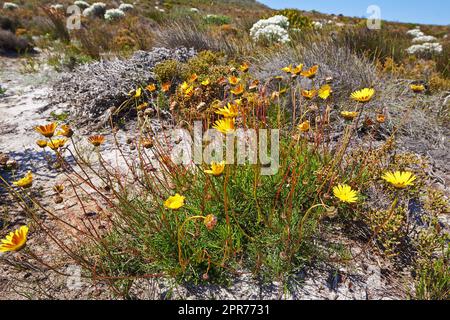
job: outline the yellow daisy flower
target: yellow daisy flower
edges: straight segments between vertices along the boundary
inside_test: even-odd
[[[333,189],[333,193],[335,197],[339,199],[341,202],[348,203],[353,203],[357,202],[358,198],[358,192],[354,190],[349,186],[345,184],[338,184],[340,185],[334,187]]]
[[[67,139],[63,138],[59,139],[51,139],[47,144],[47,146],[51,149],[55,151],[64,146],[67,141]]]
[[[397,171],[393,172],[387,172],[382,175],[382,179],[383,179],[394,186],[394,187],[399,189],[403,189],[409,186],[413,185],[413,181],[417,179],[416,178],[411,172],[404,172]]]
[[[375,90],[372,88],[364,88],[364,89],[356,91],[351,94],[351,98],[356,101],[364,103],[370,101],[375,93]]]
[[[241,79],[235,76],[232,76],[228,78],[229,83],[232,85],[237,85],[241,80]]]
[[[210,174],[216,176],[220,176],[223,172],[225,168],[225,161],[221,161],[220,163],[212,162],[211,165],[211,169],[205,170],[204,171],[205,173]]]
[[[14,185],[21,188],[28,188],[32,186],[33,180],[32,172],[30,171],[28,171],[24,177],[18,180],[13,182],[13,186]]]
[[[232,118],[226,118],[218,120],[217,120],[213,126],[213,128],[224,134],[229,134],[234,132],[235,130],[235,120]]]
[[[36,143],[40,148],[44,148],[47,147],[47,141],[45,140],[37,140]]]
[[[359,112],[347,111],[342,111],[340,114],[344,119],[348,120],[352,120],[357,117],[358,113]]]
[[[176,193],[174,196],[170,196],[164,203],[164,206],[169,209],[174,210],[176,210],[184,206],[185,197],[180,195],[181,194]]]
[[[205,80],[201,82],[201,85],[205,86],[209,86],[210,84],[210,80],[209,79],[205,79]]]
[[[426,90],[425,86],[422,84],[412,84],[411,83],[410,88],[414,93],[420,93]]]
[[[19,251],[25,247],[27,240],[27,236],[29,229],[27,226],[21,226],[20,228],[14,231],[9,233],[5,238],[1,240],[0,248],[0,252],[8,252]]]
[[[228,103],[226,107],[221,108],[217,111],[215,113],[223,116],[227,118],[233,118],[237,117],[239,113],[238,110],[238,106],[239,105],[235,104]]]
[[[332,89],[330,85],[326,84],[327,85],[323,85],[318,91],[318,95],[321,99],[325,100],[331,95],[332,91]]]

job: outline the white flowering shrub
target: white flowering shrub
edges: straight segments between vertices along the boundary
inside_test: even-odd
[[[95,3],[94,3],[89,7],[84,10],[83,13],[84,16],[99,17],[103,17],[106,12],[106,4],[101,2],[97,2]]]
[[[425,36],[421,36],[415,37],[412,41],[413,43],[417,43],[434,42],[438,40],[433,36],[429,36],[423,35]]]
[[[120,5],[118,9],[124,12],[128,12],[133,10],[134,8],[135,7],[131,4],[124,3],[120,4]]]
[[[407,34],[416,38],[417,37],[421,37],[425,35],[420,29],[414,29],[407,31]]]
[[[422,54],[427,55],[434,54],[438,54],[442,53],[443,49],[442,45],[438,43],[425,43],[421,44],[413,45],[406,50],[410,54]]]
[[[14,10],[19,8],[20,7],[16,4],[11,2],[5,2],[3,5],[3,9],[8,10]]]
[[[286,43],[290,41],[288,32],[289,22],[287,17],[281,15],[277,15],[272,17],[268,19],[264,19],[260,20],[254,24],[250,30],[250,35],[254,41],[259,41],[263,40],[273,42]]]
[[[321,29],[323,28],[323,24],[322,23],[317,21],[314,21],[312,22],[313,28],[317,29]]]
[[[259,41],[264,40],[271,42],[286,43],[290,41],[289,35],[286,29],[283,28],[277,25],[268,25],[263,28],[259,29],[254,33],[252,37],[255,41]]]
[[[107,9],[104,15],[105,20],[110,21],[118,20],[124,17],[125,15],[125,14],[122,10],[118,9]]]
[[[75,5],[79,7],[81,9],[85,9],[91,6],[90,5],[90,4],[85,1],[79,0],[77,1],[75,1],[74,4]]]

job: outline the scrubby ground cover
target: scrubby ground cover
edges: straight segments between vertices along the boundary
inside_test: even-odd
[[[26,153],[38,155],[41,170],[53,178],[43,179],[31,160],[15,159],[6,142],[0,153],[2,226],[4,237],[1,247],[6,290],[26,297],[149,298],[217,297],[272,298],[340,298],[448,299],[450,287],[449,260],[448,154],[449,80],[448,27],[419,26],[442,46],[442,51],[411,52],[413,25],[385,23],[380,31],[367,30],[363,20],[288,9],[276,12],[253,1],[197,2],[185,1],[139,2],[121,9],[114,2],[84,8],[81,30],[66,30],[64,9],[44,1],[1,10],[2,29],[8,30],[7,42],[27,41],[41,48],[44,63],[17,45],[0,47],[24,55],[22,73],[41,73],[41,62],[59,72],[49,84],[48,105],[41,109],[43,119],[27,128],[36,145]],[[199,130],[216,129],[218,139],[236,139],[231,148],[236,151],[242,142],[262,142],[265,128],[269,133],[267,156],[238,164],[239,151],[231,159],[180,163],[174,155],[181,155],[186,139]],[[71,290],[74,278],[90,283],[84,293]],[[268,175],[261,173],[270,170],[277,159],[279,168]],[[37,7],[40,14],[27,19]],[[323,283],[310,282],[315,277]],[[64,8],[71,3],[60,1]]]

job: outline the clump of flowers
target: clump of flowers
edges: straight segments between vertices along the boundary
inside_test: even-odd
[[[313,21],[312,24],[314,29],[315,29],[319,30],[323,28],[323,24],[321,22],[317,21]]]
[[[433,36],[425,36],[426,35],[422,36],[416,37],[411,41],[414,43],[420,43],[431,42],[435,42],[437,39]]]
[[[122,10],[118,9],[107,9],[104,15],[105,20],[109,21],[113,21],[121,19],[124,17],[125,17],[125,13]]]
[[[289,27],[289,21],[287,17],[281,15],[277,15],[272,17],[268,19],[264,19],[260,20],[254,24],[250,30],[250,35],[254,41],[265,41],[282,43],[286,43],[290,41],[289,35],[287,30]]]
[[[425,43],[421,44],[413,45],[406,50],[410,54],[438,54],[442,53],[443,49],[442,45],[438,43]]]
[[[134,8],[135,7],[131,4],[126,3],[122,3],[122,5],[121,3],[118,9],[124,12],[128,12],[133,10]]]
[[[101,2],[96,2],[89,7],[84,10],[83,13],[84,16],[97,17],[103,17],[106,12],[106,4]]]
[[[19,8],[20,7],[16,4],[11,2],[5,2],[3,5],[3,9],[8,10],[15,10]]]

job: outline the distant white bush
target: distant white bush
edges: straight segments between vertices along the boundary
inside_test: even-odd
[[[424,43],[422,44],[414,45],[408,48],[407,51],[410,54],[438,54],[442,53],[443,49],[442,45],[438,43]]]
[[[412,41],[413,43],[417,43],[434,42],[438,40],[436,38],[432,36],[428,36],[424,35],[424,36],[415,37]]]
[[[74,5],[78,6],[81,9],[85,9],[89,7],[90,7],[89,3],[85,2],[87,1],[77,0],[79,1],[75,1],[74,4]]]
[[[19,8],[20,7],[16,4],[11,2],[5,2],[3,5],[3,9],[8,10],[14,10]]]
[[[281,15],[277,15],[272,17],[268,19],[264,19],[260,20],[254,24],[250,30],[250,35],[254,41],[267,40],[273,42],[285,43],[290,41],[288,32],[289,22],[287,17]]]
[[[132,11],[134,8],[135,7],[131,4],[124,3],[120,4],[120,5],[118,9],[124,12]]]
[[[109,9],[105,11],[104,17],[107,21],[111,21],[118,20],[124,17],[125,15],[125,14],[122,10],[118,9]]]
[[[407,31],[407,34],[412,36],[415,37],[421,37],[425,35],[420,29],[414,29]]]
[[[315,29],[321,29],[323,28],[323,24],[322,23],[317,21],[313,21],[312,24]]]
[[[83,13],[84,16],[88,16],[103,17],[106,12],[106,4],[101,2],[97,2],[95,3],[94,3],[89,7],[84,10]]]

